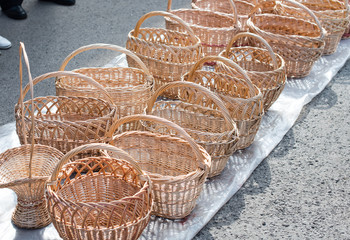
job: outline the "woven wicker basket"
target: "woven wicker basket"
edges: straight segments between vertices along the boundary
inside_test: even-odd
[[[112,98],[115,106],[116,106],[116,114],[120,117],[132,114],[142,113],[146,107],[146,103],[152,94],[153,78],[145,65],[136,55],[124,48],[115,45],[103,44],[91,44],[93,45],[84,46],[74,51],[64,60],[60,68],[60,71],[65,70],[67,64],[77,55],[88,50],[101,49],[107,49],[123,53],[132,58],[141,69],[122,67],[112,67],[104,68],[100,67],[75,69],[73,71],[90,77],[102,85]],[[68,76],[64,76],[56,79],[56,94],[59,96],[76,96],[91,97],[108,100],[105,95],[101,94],[94,86],[85,81]]]
[[[221,56],[231,59],[244,69],[251,80],[261,91],[263,95],[264,109],[266,112],[270,107],[278,98],[284,88],[287,77],[286,76],[286,71],[284,59],[279,55],[274,53],[269,44],[259,36],[251,33],[240,33],[235,36],[227,47],[226,50],[220,53]],[[257,42],[258,47],[252,46],[232,47],[239,39],[250,38]],[[261,44],[264,48],[260,47]]]
[[[245,71],[234,62],[226,58],[218,56],[209,56],[203,58],[194,65],[190,72],[183,76],[183,80],[186,81],[194,82],[207,88],[216,93],[221,98],[229,112],[232,119],[236,122],[239,134],[239,139],[236,148],[239,149],[243,149],[251,145],[258,130],[260,125],[261,119],[264,113],[263,102],[263,96],[259,88],[253,85]],[[216,61],[217,63],[215,69],[202,69],[203,64],[209,61]]]
[[[63,155],[60,151],[52,147],[36,144],[32,140],[32,144],[27,144],[27,138],[24,139],[24,145],[6,150],[4,153],[0,154],[0,188],[10,188],[17,194],[17,204],[14,212],[12,216],[12,222],[17,226],[23,228],[41,228],[46,226],[51,223],[51,220],[46,206],[46,202],[44,195],[45,185],[56,164]],[[21,59],[23,54],[27,66],[29,78],[31,83],[31,75],[28,60],[23,43],[20,43],[20,83],[22,87],[22,64]],[[33,137],[34,123],[32,120],[31,129],[31,137]],[[21,131],[26,132],[24,128]]]
[[[112,122],[115,111],[113,106],[113,102],[108,93],[104,90],[102,86],[89,77],[81,74],[62,71],[64,72],[54,72],[41,75],[33,80],[34,85],[46,79],[65,76],[69,76],[76,79],[82,79],[94,84],[96,88],[100,89],[110,101],[108,102],[101,99],[82,97],[73,97],[55,96],[37,97],[29,101],[23,102],[21,96],[15,108],[16,130],[21,143],[24,143],[25,134],[21,129],[29,129],[31,120],[28,116],[32,113],[31,108],[33,104],[35,113],[34,120],[35,125],[34,134],[35,143],[52,146],[65,153],[78,146],[92,142],[101,142],[105,136],[108,129]],[[28,84],[23,91],[23,96],[27,95],[29,88]],[[21,120],[24,115],[24,121]]]
[[[165,119],[149,115],[132,115],[120,119],[116,121],[111,129],[111,135],[122,125],[137,121],[141,121],[144,126],[154,126],[154,131],[143,131],[145,130],[123,132],[114,136],[110,144],[117,146],[130,154],[138,163],[143,171],[148,173],[152,181],[152,190],[154,198],[154,203],[153,214],[159,216],[172,219],[182,218],[188,216],[196,205],[196,201],[201,192],[209,170],[211,161],[209,154],[203,148],[196,144],[190,136],[179,126]],[[176,132],[179,137],[168,135],[172,132]]]
[[[259,35],[267,41],[275,52],[281,56],[286,61],[287,77],[294,78],[299,78],[307,76],[310,72],[315,61],[320,58],[324,50],[324,42],[325,32],[316,16],[307,8],[301,4],[291,0],[283,0],[283,2],[287,2],[303,11],[307,12],[313,19],[316,24],[304,19],[287,16],[283,16],[278,14],[267,13],[259,14],[256,13],[262,5],[262,3],[256,6],[247,22],[250,31]]]
[[[202,52],[201,43],[198,37],[196,37],[192,30],[185,22],[175,15],[166,12],[156,11],[145,14],[145,15],[140,18],[135,27],[128,35],[128,38],[126,44],[126,48],[136,54],[146,65],[155,79],[155,89],[169,82],[180,80],[182,75],[190,69],[192,65],[202,57]],[[154,16],[162,16],[173,19],[181,24],[185,28],[187,33],[183,33],[160,28],[140,28],[142,23],[147,19]],[[131,68],[136,65],[134,61],[131,58],[127,57],[128,64]],[[170,92],[166,92],[164,97],[175,98],[174,94]]]
[[[148,103],[147,114],[150,114],[165,118],[179,125],[200,145],[210,154],[212,161],[211,167],[209,171],[208,177],[213,177],[220,174],[224,169],[229,158],[236,150],[236,145],[238,141],[238,132],[236,126],[223,102],[219,98],[216,94],[205,88],[196,84],[189,82],[172,82],[156,90],[153,96]],[[173,89],[180,93],[179,100],[169,101],[156,101],[159,96],[168,89]]]
[[[191,28],[199,39],[201,40],[204,56],[211,55],[217,55],[225,48],[232,38],[241,29],[239,21],[238,23],[237,13],[235,5],[232,0],[227,0],[230,4],[229,9],[234,13],[232,17],[222,13],[218,12],[214,12],[209,10],[195,9],[183,9],[171,10],[172,0],[168,0],[168,12],[169,12],[179,17],[187,23]],[[178,31],[184,31],[183,27],[176,21],[170,18],[166,18],[166,28],[171,30]]]
[[[130,155],[119,149],[110,145],[101,144],[87,144],[74,149],[66,154],[57,165],[52,175],[47,187],[46,195],[48,203],[48,208],[54,225],[60,236],[64,239],[97,239],[101,240],[118,239],[126,239],[133,240],[139,237],[149,221],[153,203],[151,193],[151,183],[149,177],[139,168],[137,164]],[[68,163],[72,157],[85,151],[97,150],[96,149],[108,151],[115,157],[103,156],[93,156],[81,159]]]

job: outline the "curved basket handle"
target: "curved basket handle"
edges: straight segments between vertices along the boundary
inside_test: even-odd
[[[139,30],[142,23],[147,19],[154,16],[161,16],[170,18],[177,22],[184,27],[192,39],[194,43],[198,42],[198,39],[191,28],[189,27],[187,23],[186,23],[180,18],[173,14],[167,12],[161,11],[154,11],[146,14],[141,17],[136,24],[133,35],[136,37],[138,36]]]
[[[100,143],[90,143],[92,144],[88,144],[77,147],[71,150],[62,157],[62,158],[57,164],[51,175],[50,180],[49,179],[50,184],[57,180],[58,174],[60,170],[64,164],[68,163],[71,158],[80,153],[87,150],[104,150],[114,152],[119,157],[122,159],[127,161],[135,168],[139,175],[145,175],[141,169],[136,161],[127,153],[119,148],[116,147],[108,144]]]
[[[68,76],[79,78],[89,83],[98,89],[107,97],[107,101],[114,107],[114,103],[109,93],[105,90],[103,86],[98,83],[93,79],[92,78],[82,74],[68,71],[56,71],[58,72],[53,72],[47,73],[35,78],[33,81],[33,85],[35,85],[40,82],[46,79],[51,78],[57,77]],[[28,84],[23,91],[23,95],[24,97],[27,93],[29,88]],[[22,99],[20,98],[18,102],[18,104],[22,104],[23,100],[23,97]]]
[[[151,75],[148,69],[144,63],[143,63],[139,57],[132,52],[122,47],[115,45],[110,44],[96,43],[98,44],[94,44],[83,46],[74,51],[65,58],[59,70],[64,71],[66,67],[70,60],[71,60],[77,55],[83,52],[94,49],[106,49],[115,51],[126,54],[127,55],[131,57],[141,68],[146,74],[147,75],[151,76]]]
[[[195,154],[198,160],[199,166],[203,169],[207,169],[201,160],[203,160],[203,156],[199,147],[192,138],[183,128],[176,124],[166,119],[162,118],[152,115],[136,114],[138,115],[132,115],[121,118],[113,122],[113,123],[108,133],[109,138],[112,138],[113,135],[116,130],[123,124],[129,122],[140,120],[153,122],[164,125],[165,126],[169,128],[174,130],[180,135],[189,143]]]
[[[236,41],[241,38],[246,37],[254,38],[258,40],[265,46],[269,53],[272,59],[274,66],[275,69],[279,68],[278,67],[278,65],[275,54],[270,46],[267,41],[258,35],[251,33],[247,32],[243,32],[236,35],[232,38],[230,42],[227,46],[225,51],[223,52],[223,56],[227,58],[228,58],[230,50],[232,46],[235,42]]]
[[[236,70],[243,76],[245,80],[248,85],[251,95],[254,95],[255,93],[255,88],[249,77],[245,71],[237,64],[231,60],[230,59],[219,56],[207,56],[202,58],[194,65],[192,67],[188,74],[188,81],[190,81],[194,76],[195,71],[201,67],[205,62],[218,61],[219,61],[232,68]]]

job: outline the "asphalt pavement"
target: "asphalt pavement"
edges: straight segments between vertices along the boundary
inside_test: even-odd
[[[350,183],[349,179],[350,141],[350,94],[350,63],[347,62],[325,89],[307,105],[303,109],[296,123],[272,153],[259,166],[244,185],[201,231],[197,235],[194,239],[350,239]],[[78,0],[75,6],[67,7],[44,1],[24,0],[23,7],[27,10],[28,20],[13,20],[0,13],[0,35],[7,38],[14,44],[10,50],[1,50],[0,61],[0,125],[14,121],[14,106],[19,96],[19,63],[18,50],[20,41],[25,44],[31,65],[31,72],[34,77],[47,72],[58,70],[65,57],[81,46],[94,43],[108,43],[124,46],[128,32],[134,28],[137,21],[143,14],[156,10],[166,10],[167,0],[140,1],[106,0],[102,1],[86,0]],[[100,50],[81,54],[69,63],[67,70],[91,66],[103,66],[118,54],[114,52]],[[45,96],[55,94],[53,79],[38,84],[35,88],[35,95]],[[143,26],[163,26],[163,19],[159,17],[147,20]],[[173,8],[190,7],[190,0],[173,0]]]

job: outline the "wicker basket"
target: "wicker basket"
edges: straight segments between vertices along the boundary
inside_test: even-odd
[[[171,10],[172,0],[168,0],[168,12],[169,12],[179,17],[187,23],[191,28],[199,39],[201,40],[204,56],[211,55],[218,55],[221,51],[225,49],[227,45],[235,34],[241,29],[239,21],[238,23],[237,13],[235,5],[232,0],[228,0],[230,4],[229,9],[234,13],[232,17],[222,13],[218,12],[214,12],[209,10],[195,9],[183,9]],[[166,28],[171,30],[178,31],[184,31],[183,27],[176,21],[170,18],[166,18]]]
[[[209,170],[211,161],[210,157],[204,149],[195,143],[191,137],[179,126],[165,119],[149,115],[132,115],[120,119],[116,121],[111,129],[111,135],[122,125],[137,121],[141,121],[144,126],[156,126],[153,131],[143,131],[145,130],[123,132],[114,136],[110,144],[117,146],[129,153],[138,163],[143,170],[148,173],[152,181],[152,190],[154,198],[154,203],[153,214],[163,217],[173,219],[182,218],[188,216],[196,205],[196,201],[201,192]],[[179,137],[168,135],[172,132],[176,132]]]
[[[257,35],[250,33],[240,33],[235,36],[225,50],[219,55],[231,59],[244,69],[251,80],[261,91],[263,95],[264,109],[266,112],[280,95],[284,88],[287,77],[286,76],[286,71],[284,59],[279,55],[274,53],[269,44],[264,39]],[[239,40],[243,39],[245,38],[251,38],[256,42],[258,47],[253,46],[231,47]],[[264,46],[265,48],[260,47],[260,45]]]
[[[165,118],[179,125],[200,145],[210,154],[212,161],[211,167],[209,171],[208,177],[213,177],[220,174],[224,169],[229,158],[236,150],[236,145],[238,141],[238,132],[236,126],[223,102],[219,98],[216,94],[205,88],[196,84],[188,82],[172,82],[156,90],[153,96],[148,103],[147,114],[150,114]],[[179,100],[169,101],[156,101],[159,96],[168,89],[173,89],[180,93]]]
[[[32,140],[32,144],[27,144],[27,137],[24,140],[24,145],[15,148],[9,149],[0,155],[0,188],[9,188],[15,192],[17,196],[17,204],[14,212],[12,216],[12,222],[18,227],[31,229],[44,227],[51,223],[51,220],[46,206],[46,202],[44,195],[45,185],[56,164],[63,155],[60,151],[52,147],[36,144]],[[22,87],[22,64],[21,60],[23,52],[27,67],[29,78],[31,83],[31,75],[28,60],[23,43],[20,43],[20,83]],[[32,120],[31,129],[32,133],[34,130],[34,123]],[[21,131],[26,132],[24,128]]]
[[[128,35],[128,38],[126,44],[126,48],[136,54],[146,65],[149,69],[155,80],[155,89],[169,82],[180,80],[182,75],[190,69],[192,65],[202,57],[202,52],[201,43],[199,39],[185,22],[175,15],[166,12],[158,11],[154,11],[146,14],[140,18],[135,27]],[[147,19],[154,16],[162,16],[173,19],[181,24],[185,28],[187,33],[183,33],[160,28],[140,28],[142,23]],[[131,58],[127,57],[128,64],[132,67],[135,66],[135,62]],[[166,92],[164,97],[174,98],[176,95],[170,92]]]
[[[48,184],[46,194],[48,204],[48,208],[54,225],[60,236],[64,239],[97,239],[101,240],[118,239],[128,239],[133,240],[139,237],[149,221],[153,203],[151,193],[151,183],[149,177],[139,168],[137,164],[130,155],[119,149],[110,145],[98,143],[100,144],[87,144],[74,149],[66,154],[57,165]],[[81,159],[68,163],[72,157],[85,151],[97,150],[96,149],[108,151],[115,157],[105,156],[93,156]]]
[[[237,149],[243,149],[251,145],[258,130],[260,125],[261,119],[264,113],[263,102],[263,96],[259,88],[252,84],[248,76],[245,71],[232,61],[226,58],[218,56],[208,56],[210,57],[205,57],[198,61],[191,71],[183,76],[183,80],[197,83],[209,89],[217,94],[222,100],[226,106],[232,119],[236,122],[239,134],[239,140],[236,146]],[[217,63],[215,69],[202,69],[202,65],[209,61],[216,61]]]
[[[141,69],[122,67],[112,67],[104,68],[100,67],[88,68],[82,68],[74,70],[73,71],[90,77],[102,85],[112,98],[115,106],[116,106],[116,114],[120,117],[128,115],[142,113],[146,107],[146,103],[152,94],[153,78],[144,63],[134,54],[124,48],[115,45],[103,44],[91,44],[93,45],[84,46],[71,53],[63,62],[60,68],[61,71],[65,70],[66,65],[77,55],[88,50],[99,49],[107,49],[123,53],[132,58]],[[76,96],[91,97],[108,100],[104,95],[97,91],[95,87],[83,80],[72,78],[69,76],[64,76],[56,79],[56,94],[59,96]]]
[[[349,23],[342,37],[342,39],[346,39],[350,38],[350,23]],[[349,1],[348,0],[344,0],[347,1],[347,5],[349,6]]]
[[[336,50],[339,43],[343,35],[349,24],[349,12],[348,5],[347,1],[343,2],[336,0],[296,0],[301,3],[312,11],[316,16],[320,22],[322,26],[327,32],[324,40],[325,44],[323,55],[328,55],[333,54]],[[309,15],[299,11],[299,9],[289,5],[282,2],[277,4],[276,8],[279,13],[288,15],[289,16],[295,16],[302,17],[306,19],[310,19]]]
[[[64,72],[54,72],[41,75],[33,80],[33,86],[46,79],[65,76],[69,76],[76,79],[83,79],[95,85],[109,99],[109,103],[101,99],[82,97],[74,97],[54,96],[38,97],[24,103],[21,96],[15,108],[16,130],[21,143],[24,143],[25,133],[21,130],[25,127],[26,131],[30,128],[31,119],[28,117],[31,113],[31,107],[34,106],[35,115],[34,120],[35,125],[34,134],[35,143],[52,146],[65,153],[78,146],[92,142],[101,142],[105,136],[113,120],[115,111],[113,106],[113,102],[109,95],[100,84],[96,83],[92,78],[81,74],[62,71]],[[28,93],[29,84],[23,91],[23,97]],[[20,120],[24,117],[24,121]]]
[[[287,2],[308,13],[313,19],[316,24],[304,19],[270,13],[256,14],[256,12],[262,5],[262,3],[256,6],[247,22],[250,31],[259,35],[267,41],[275,52],[281,56],[285,60],[286,64],[287,77],[294,78],[299,78],[307,76],[310,72],[315,61],[320,58],[324,50],[324,42],[325,32],[316,16],[307,8],[301,4],[291,0],[283,0],[283,2]]]

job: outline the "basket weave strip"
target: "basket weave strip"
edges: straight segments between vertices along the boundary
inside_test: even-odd
[[[146,66],[136,55],[124,48],[115,45],[105,44],[93,44],[91,45],[83,46],[71,53],[63,62],[60,68],[60,71],[65,70],[66,66],[74,57],[83,52],[96,49],[106,49],[118,52],[123,53],[132,58],[140,69],[133,68],[117,67],[104,68],[100,67],[76,69],[72,71],[91,77],[105,88],[105,89],[110,95],[116,108],[116,113],[120,117],[132,114],[142,113],[145,107],[145,104],[152,94],[153,78]],[[96,87],[79,78],[68,76],[64,76],[56,79],[56,94],[59,96],[76,96],[91,97],[108,100],[105,96],[98,91],[96,91]]]
[[[201,192],[209,170],[211,162],[210,156],[203,148],[196,144],[190,136],[179,126],[165,119],[150,115],[134,115],[122,118],[116,121],[113,127],[111,133],[112,134],[121,126],[130,122],[141,121],[149,131],[130,131],[115,135],[110,143],[121,148],[130,154],[139,164],[142,169],[149,174],[152,181],[152,189],[155,205],[154,203],[153,214],[164,217],[174,219],[186,217],[195,208],[196,201]],[[175,132],[177,136],[170,136],[169,132]]]
[[[218,56],[209,56],[202,59],[195,64],[189,73],[185,74],[182,79],[185,81],[194,82],[209,89],[217,94],[222,100],[229,112],[232,119],[236,122],[239,134],[239,140],[236,146],[237,149],[242,149],[247,147],[252,143],[259,128],[261,119],[264,113],[263,104],[263,97],[260,91],[260,89],[253,85],[245,71],[234,62],[226,58]],[[210,70],[201,69],[204,63],[210,61],[214,61],[218,62],[216,69]]]
[[[251,32],[255,33],[265,39],[276,53],[280,55],[286,62],[287,76],[293,78],[299,78],[307,76],[310,72],[314,62],[320,58],[324,49],[324,41],[325,33],[317,17],[307,8],[301,4],[291,0],[282,0],[308,13],[312,18],[315,23],[305,19],[269,13],[259,14],[255,14],[262,5],[261,3],[256,6],[247,22],[247,24]]]
[[[254,85],[256,85],[261,91],[263,95],[264,105],[264,110],[267,111],[270,107],[278,98],[284,88],[287,76],[286,75],[285,63],[283,59],[280,55],[274,53],[271,47],[264,39],[257,35],[250,33],[238,33],[231,41],[226,50],[220,53],[221,56],[231,59],[244,69]],[[231,47],[239,40],[245,39],[243,38],[250,38],[254,40],[258,47],[253,46]],[[261,48],[260,45],[265,48],[266,49]]]
[[[236,126],[223,102],[214,93],[203,87],[190,82],[174,82],[167,84],[156,90],[148,104],[147,113],[167,119],[183,127],[190,136],[209,153],[212,159],[212,163],[208,177],[212,177],[220,174],[225,167],[230,156],[235,152],[238,139],[238,132]],[[169,89],[176,89],[179,93],[179,100],[175,101],[155,101],[163,92]]]
[[[149,221],[153,202],[152,203],[150,180],[148,176],[144,174],[135,161],[125,152],[115,147],[105,144],[87,144],[74,149],[65,155],[57,165],[50,179],[50,183],[47,188],[47,192],[48,206],[53,223],[62,238],[67,239],[109,239],[113,238],[128,239],[136,239],[139,237]],[[84,151],[96,150],[96,148],[107,152],[115,157],[94,156],[77,160],[73,162],[68,163],[72,157]]]

